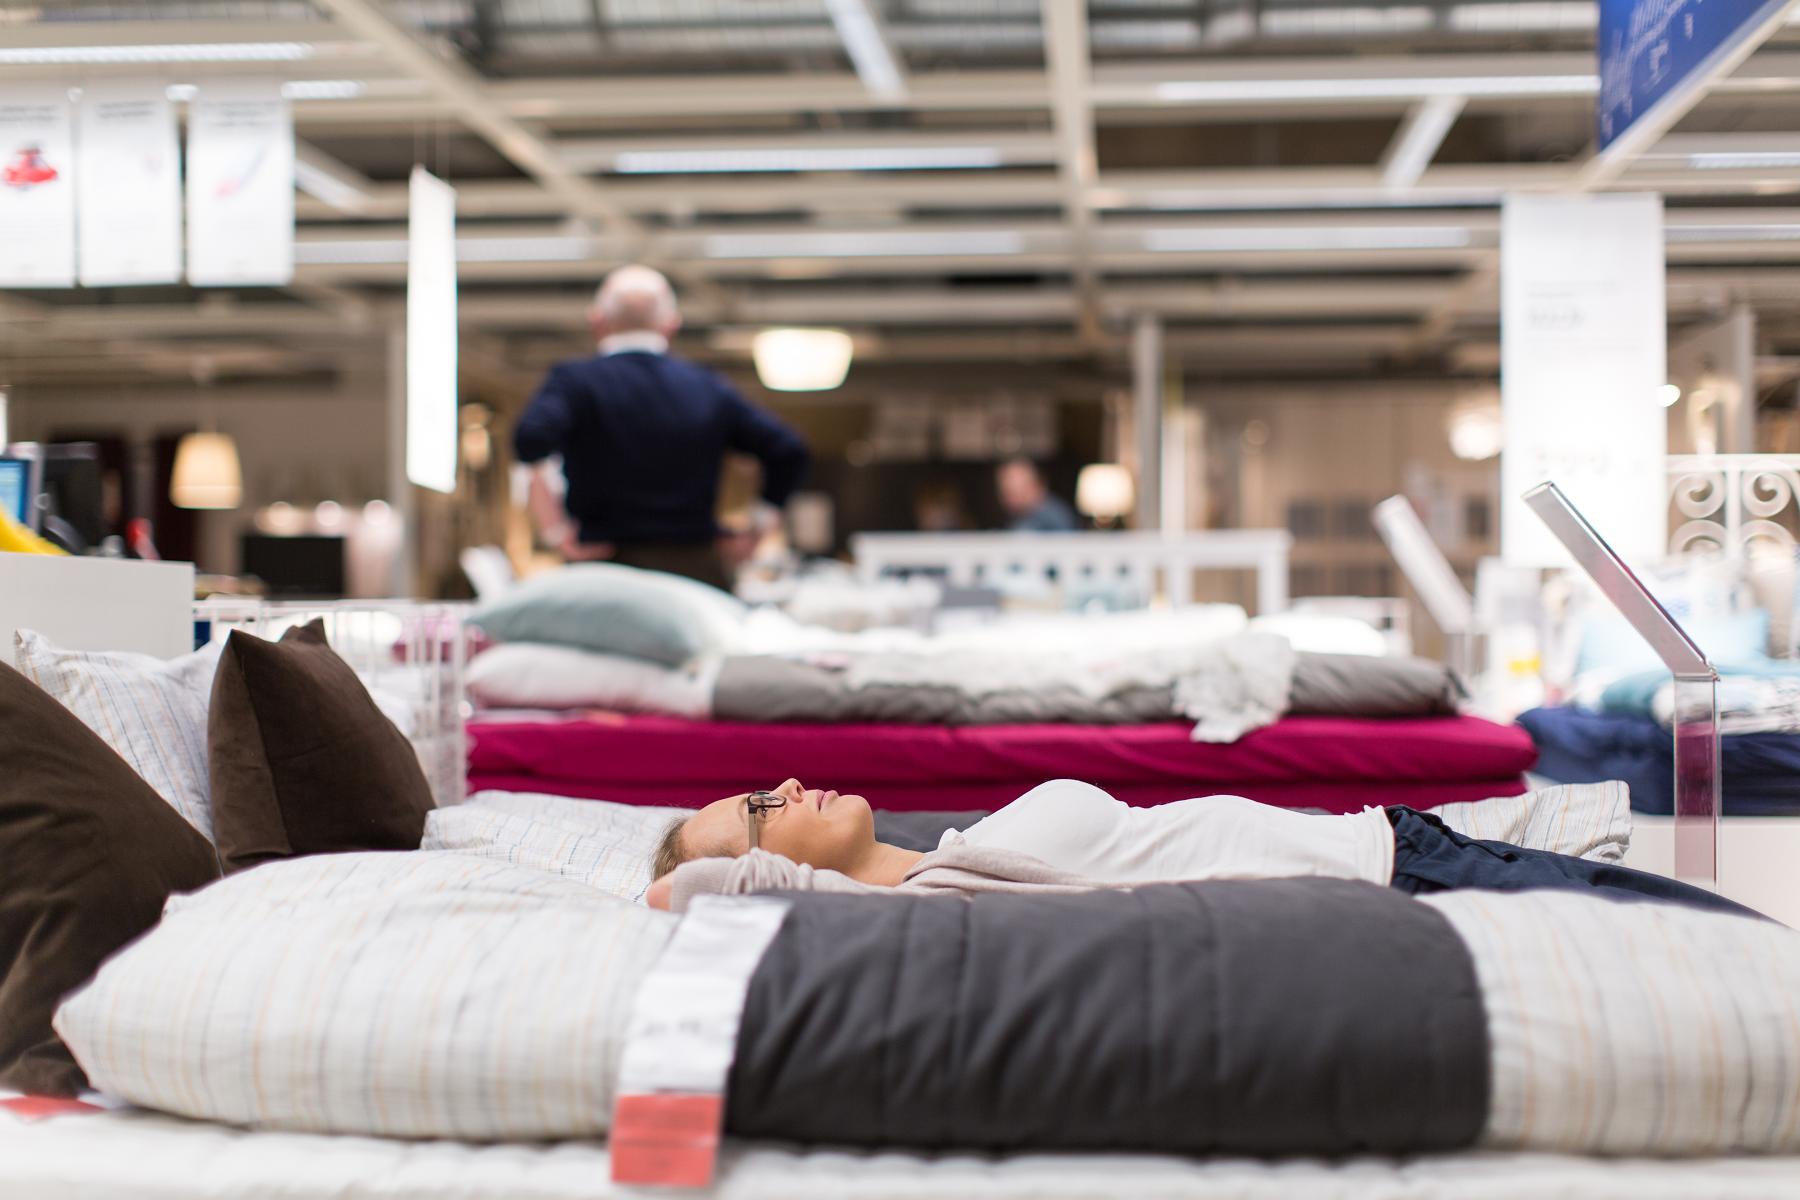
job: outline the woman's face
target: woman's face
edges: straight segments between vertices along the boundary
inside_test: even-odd
[[[789,779],[772,791],[788,800],[785,805],[759,815],[758,847],[817,869],[845,870],[865,855],[874,842],[872,811],[867,801],[859,795],[842,795],[833,790],[807,789],[797,779]],[[746,793],[713,802],[700,810],[683,829],[681,839],[691,857],[735,857],[747,852]]]

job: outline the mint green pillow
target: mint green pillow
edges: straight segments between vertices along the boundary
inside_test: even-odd
[[[566,646],[676,667],[702,654],[734,651],[747,607],[730,594],[680,576],[604,563],[568,565],[530,578],[493,601],[478,607],[470,620],[496,642],[531,642]]]

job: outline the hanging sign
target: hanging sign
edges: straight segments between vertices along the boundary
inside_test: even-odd
[[[1668,504],[1665,478],[1666,414],[1656,396],[1666,372],[1665,265],[1661,199],[1656,195],[1610,194],[1589,196],[1513,195],[1503,205],[1501,245],[1503,456],[1502,552],[1509,566],[1566,566],[1569,555],[1524,504],[1523,493],[1546,481],[1556,483],[1628,562],[1654,561],[1665,554]]]
[[[1600,0],[1597,40],[1600,93],[1596,116],[1599,149],[1605,150],[1659,105],[1683,106],[1690,102],[1695,89],[1706,86],[1717,69],[1729,69],[1729,59],[1747,53],[1785,19],[1791,0]]]
[[[178,283],[181,273],[180,161],[174,110],[160,82],[85,84],[78,111],[77,216],[80,282],[86,286]]]
[[[75,279],[74,163],[71,108],[66,85],[0,89],[0,231],[0,287],[73,287]]]
[[[187,156],[187,281],[196,286],[287,284],[293,277],[294,208],[294,138],[290,105],[276,80],[246,80],[204,84],[189,106]]]
[[[416,165],[410,178],[406,320],[406,469],[408,478],[417,485],[448,494],[456,490],[459,436],[457,406],[458,342],[454,188]]]

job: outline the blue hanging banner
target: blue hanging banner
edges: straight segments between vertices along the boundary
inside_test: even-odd
[[[1602,152],[1630,129],[1653,107],[1686,93],[1706,78],[1713,66],[1760,32],[1782,10],[1788,7],[1790,0],[1600,0],[1598,46],[1600,90],[1597,108],[1597,140]]]

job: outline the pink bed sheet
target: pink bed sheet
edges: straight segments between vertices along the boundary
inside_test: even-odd
[[[796,776],[808,785],[862,793],[877,807],[894,810],[997,808],[1043,780],[1068,777],[1089,781],[1136,806],[1208,794],[1240,794],[1266,803],[1350,813],[1372,803],[1423,806],[1523,792],[1523,772],[1535,762],[1535,748],[1524,730],[1467,716],[1384,720],[1292,716],[1227,746],[1192,742],[1186,722],[1117,726],[1030,725],[963,727],[884,725],[815,725],[697,722],[665,717],[595,714],[560,720],[471,722],[471,790],[535,791],[640,804],[691,806]]]

